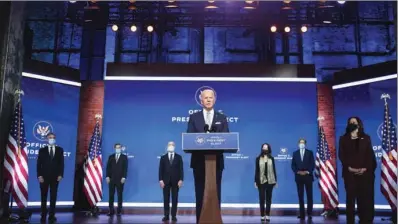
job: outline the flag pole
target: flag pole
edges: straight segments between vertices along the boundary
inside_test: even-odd
[[[96,204],[89,210],[91,211],[86,212],[86,216],[98,216],[98,215],[100,212],[100,210]],[[96,115],[95,113],[95,118],[96,122],[95,123],[95,128],[98,124],[99,125],[100,120],[102,119],[102,115],[98,113]],[[97,155],[97,150],[95,150],[95,158]],[[94,166],[97,166],[97,162],[96,160]],[[87,160],[88,156],[86,159],[86,164],[87,162]],[[88,154],[90,153],[89,151]]]
[[[387,134],[388,139],[387,143],[388,151],[389,151],[388,158],[392,161],[394,160],[393,156],[391,152],[391,141],[390,136],[391,135]],[[380,98],[382,100],[384,100],[384,106],[385,106],[388,111],[389,109],[387,100],[391,99],[390,95],[386,93],[383,93]],[[389,218],[383,218],[380,220],[385,221],[391,221],[395,223],[396,223],[396,221],[397,211],[392,209],[392,216]],[[385,119],[387,120],[388,123],[389,121],[389,119]],[[385,150],[384,148],[383,150]]]

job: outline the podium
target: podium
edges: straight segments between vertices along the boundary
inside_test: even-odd
[[[205,186],[202,207],[201,214],[199,220],[199,224],[205,223],[218,224],[222,224],[221,209],[220,211],[219,200],[217,194],[216,169],[216,156],[215,152],[222,153],[236,153],[239,149],[239,133],[182,133],[182,149],[187,153],[200,152],[205,154]]]

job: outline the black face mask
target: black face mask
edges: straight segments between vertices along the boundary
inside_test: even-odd
[[[269,153],[269,151],[267,150],[262,150],[262,155],[268,155]]]
[[[348,126],[348,131],[351,132],[357,129],[358,129],[358,125],[353,123],[350,123]]]

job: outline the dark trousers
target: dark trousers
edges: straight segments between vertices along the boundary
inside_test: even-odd
[[[274,184],[261,184],[258,186],[259,196],[260,210],[261,216],[269,216],[270,214],[271,205],[272,199],[272,195]],[[265,203],[265,207],[264,209],[264,205]]]
[[[55,214],[55,209],[57,198],[58,183],[59,183],[56,179],[48,181],[49,180],[44,179],[44,182],[40,184],[41,194],[41,212],[42,216],[46,216],[47,214],[47,198],[49,188],[50,190],[50,201],[49,216],[54,216]]]
[[[355,203],[357,203],[358,215],[361,223],[368,224],[373,223],[374,215],[374,177],[365,174],[361,176],[351,174],[347,174],[347,176],[344,180],[346,193],[346,220],[347,224],[355,224]]]
[[[172,206],[171,213],[172,217],[176,217],[177,212],[178,196],[179,188],[177,184],[172,184],[168,183],[170,184],[166,184],[163,189],[164,207],[164,215],[165,217],[169,217],[170,209],[170,193],[171,191],[172,202]]]
[[[307,179],[301,180],[297,180],[296,182],[298,195],[299,201],[299,207],[300,215],[301,217],[305,217],[304,198],[304,190],[305,188],[307,199],[307,214],[308,216],[312,216],[313,204],[313,184],[312,179],[308,178]]]
[[[195,188],[196,208],[196,213],[197,223],[199,220],[202,208],[205,184],[205,170],[203,169],[193,169],[194,180],[195,184]],[[221,204],[221,188],[222,170],[217,170],[216,173],[216,179],[219,204]]]
[[[110,182],[109,185],[109,211],[111,214],[114,213],[114,199],[115,189],[117,190],[118,204],[117,213],[121,213],[122,209],[123,197],[123,192],[124,184]]]

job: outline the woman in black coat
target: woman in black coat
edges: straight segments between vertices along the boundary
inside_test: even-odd
[[[277,183],[277,178],[274,159],[271,154],[271,146],[265,142],[261,147],[261,151],[260,155],[256,158],[255,169],[255,176],[254,180],[255,182],[255,186],[259,192],[259,201],[260,205],[261,221],[270,221],[270,211],[272,199],[272,195],[273,189]],[[267,206],[264,208],[264,204]]]
[[[357,205],[360,223],[373,223],[374,215],[374,191],[375,171],[377,164],[370,137],[364,133],[363,122],[357,117],[350,117],[347,122],[346,133],[340,137],[339,144],[339,158],[342,164],[342,172],[346,193],[346,222],[349,224],[355,224],[355,202]]]

